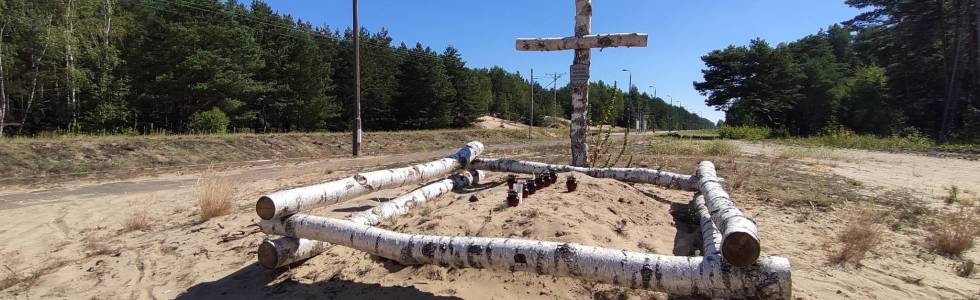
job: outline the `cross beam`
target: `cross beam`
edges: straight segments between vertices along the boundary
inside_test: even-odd
[[[516,47],[518,51],[554,51],[580,49],[617,47],[646,47],[648,38],[647,34],[641,33],[616,33],[612,34],[605,34],[587,35],[582,37],[546,38],[517,38]]]
[[[588,125],[587,113],[589,88],[589,71],[592,48],[623,47],[645,47],[647,43],[647,35],[643,33],[631,33],[603,34],[591,35],[592,0],[575,0],[576,13],[575,18],[575,37],[530,39],[522,38],[517,40],[516,47],[518,51],[547,51],[574,50],[575,54],[570,71],[571,76],[572,104],[570,136],[572,157],[572,165],[579,167],[587,167],[588,146],[586,137]]]

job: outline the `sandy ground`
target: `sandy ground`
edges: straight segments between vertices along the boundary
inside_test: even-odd
[[[407,155],[327,160],[222,171],[236,182],[235,213],[203,222],[196,217],[194,175],[176,174],[93,183],[68,184],[52,189],[24,190],[0,190],[0,217],[7,222],[0,230],[1,278],[17,279],[0,293],[3,299],[256,299],[261,298],[406,299],[664,299],[664,294],[591,284],[572,279],[516,273],[449,269],[435,266],[405,267],[339,246],[288,270],[269,271],[255,264],[255,249],[265,236],[257,231],[253,203],[263,193],[346,176],[362,170],[430,159],[452,151],[447,149]],[[504,199],[503,174],[493,173],[492,184],[473,191],[449,195],[383,226],[407,232],[510,237],[563,241],[628,250],[681,255],[689,254],[697,233],[671,216],[671,210],[681,208],[690,200],[692,193],[583,177],[578,193],[563,193],[558,186],[543,190],[519,208],[499,209]],[[740,207],[759,224],[764,254],[790,257],[793,264],[794,296],[798,299],[980,299],[979,277],[961,278],[954,273],[958,261],[926,252],[921,244],[924,228],[887,231],[885,242],[859,266],[838,266],[827,263],[833,235],[857,209],[847,206],[823,212],[778,207],[750,194],[741,193],[736,197]],[[934,174],[929,187],[941,189],[945,184],[961,184],[965,189],[980,176],[980,168],[969,169],[969,162],[908,155],[869,152],[864,159],[849,160],[822,158],[824,168],[811,167],[813,172],[833,172],[863,181],[868,187],[916,189],[921,185],[896,179],[877,181],[860,170],[893,170],[889,162],[898,165],[923,158],[923,162],[907,165],[921,174]],[[315,210],[313,214],[342,218],[414,188],[406,187]],[[490,148],[489,155],[523,158],[555,157],[556,141]],[[147,231],[123,232],[121,223],[132,211],[147,210],[153,222]],[[750,156],[777,157],[782,150],[774,146],[739,144]],[[963,256],[980,262],[980,252],[975,248]],[[718,158],[719,171],[726,172],[731,166]],[[941,177],[949,170],[963,170],[955,176]],[[480,201],[467,201],[474,194]],[[842,152],[846,158],[857,154]],[[929,197],[930,203],[942,202]]]
[[[812,166],[819,165],[831,172],[878,188],[889,189],[910,190],[932,199],[940,199],[948,195],[948,191],[952,186],[956,186],[963,191],[967,198],[976,198],[980,193],[980,160],[971,160],[960,158],[948,158],[902,153],[890,153],[850,149],[808,148],[767,143],[734,142],[747,154],[771,157],[786,156],[802,156],[802,160]]]

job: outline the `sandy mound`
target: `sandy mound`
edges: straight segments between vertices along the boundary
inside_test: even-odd
[[[503,119],[490,116],[482,116],[475,122],[473,126],[477,128],[484,129],[526,129],[529,127],[524,124]]]

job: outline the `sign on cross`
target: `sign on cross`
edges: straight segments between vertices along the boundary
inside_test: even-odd
[[[645,47],[647,43],[647,37],[646,33],[591,34],[591,25],[592,7],[591,0],[575,0],[576,9],[575,24],[575,36],[560,38],[521,38],[517,39],[516,47],[518,51],[548,51],[575,50],[575,55],[570,69],[572,93],[572,118],[570,133],[573,166],[586,167],[588,164],[587,159],[588,147],[586,138],[588,125],[587,114],[589,87],[589,72],[591,53],[591,48],[624,47]]]

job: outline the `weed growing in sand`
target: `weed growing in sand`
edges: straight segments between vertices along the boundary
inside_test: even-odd
[[[954,185],[947,189],[948,194],[945,198],[947,204],[950,205],[957,203],[960,201],[961,195],[962,192],[958,186]]]
[[[141,231],[149,229],[150,225],[150,219],[147,210],[144,208],[138,208],[131,211],[127,216],[123,223],[123,228],[124,232],[137,231]]]
[[[425,205],[423,205],[419,210],[418,214],[422,217],[428,217],[434,210],[431,205],[427,204]]]
[[[857,264],[864,258],[868,252],[874,248],[881,242],[882,230],[881,226],[876,223],[877,214],[869,210],[864,210],[851,218],[842,232],[837,237],[837,241],[842,244],[840,250],[830,257],[831,262],[837,264],[842,264],[850,262]]]
[[[974,246],[974,240],[977,235],[980,235],[980,230],[975,225],[977,219],[975,215],[967,211],[962,211],[958,213],[947,214],[941,218],[941,222],[936,230],[933,230],[931,235],[927,239],[927,244],[932,251],[939,254],[952,257],[957,257]]]
[[[232,209],[234,190],[231,180],[225,177],[218,176],[210,166],[198,179],[195,187],[197,192],[197,201],[200,217],[202,221],[206,221],[212,218],[229,214]]]
[[[976,264],[971,260],[964,260],[956,269],[957,275],[961,277],[968,278],[973,275],[976,271]]]

